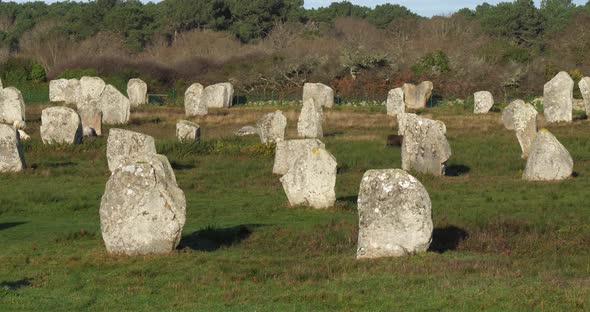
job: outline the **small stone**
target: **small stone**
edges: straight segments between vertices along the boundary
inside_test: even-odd
[[[0,90],[0,122],[13,125],[15,121],[25,121],[25,105],[24,100],[20,91],[13,87],[9,87]]]
[[[148,88],[147,84],[139,78],[133,78],[128,81],[127,88],[127,92],[131,108],[132,107],[138,107],[136,106],[144,105],[148,103],[148,98],[147,94]]]
[[[404,94],[402,88],[397,88],[389,91],[386,104],[387,114],[391,116],[396,116],[396,115],[405,113]]]
[[[203,100],[204,87],[198,83],[194,83],[186,90],[184,100],[185,110],[186,116],[200,116],[208,114],[208,107],[206,101]]]
[[[556,75],[553,79],[545,84],[543,102],[545,119],[549,122],[553,123],[558,122],[572,122],[573,102],[573,93],[574,81],[567,72],[562,71]]]
[[[312,99],[319,105],[322,107],[331,108],[334,106],[334,92],[332,88],[326,85],[319,83],[305,83],[303,89],[303,102],[305,103],[307,100]]]
[[[323,138],[323,130],[322,126],[323,120],[323,111],[322,106],[317,103],[312,99],[309,99],[304,102],[299,118],[297,126],[298,134],[299,137],[308,138]]]
[[[285,132],[287,125],[287,119],[280,110],[275,111],[277,112],[267,114],[262,117],[257,123],[257,127],[259,130],[259,135],[261,143],[265,144],[274,143],[284,140],[285,136]]]
[[[570,154],[564,146],[546,129],[542,129],[537,134],[531,145],[529,155],[523,177],[524,180],[541,181],[562,180],[572,176],[574,163]]]
[[[80,117],[73,109],[66,107],[51,107],[43,110],[41,118],[42,124],[40,130],[42,140],[44,144],[79,144],[82,139],[82,129]]]
[[[259,134],[259,129],[253,126],[245,126],[241,128],[234,132],[234,135],[239,136],[260,135]]]
[[[176,125],[176,135],[179,141],[184,142],[196,142],[200,140],[200,127],[198,124],[185,120],[179,120]]]
[[[277,142],[275,152],[275,156],[273,169],[273,173],[283,175],[287,173],[296,160],[303,156],[310,151],[317,148],[325,148],[324,143],[317,139],[299,139],[295,140],[288,140]]]
[[[26,168],[23,151],[21,146],[19,133],[15,129],[8,125],[0,124],[0,172],[20,172]]]
[[[494,101],[493,96],[490,92],[486,91],[479,91],[474,94],[474,113],[477,114],[487,114],[493,106],[494,105]]]
[[[145,160],[146,158],[156,154],[155,142],[153,137],[140,133],[127,130],[112,128],[109,132],[107,143],[107,158],[109,170],[112,172],[122,164],[130,162],[137,162]]]

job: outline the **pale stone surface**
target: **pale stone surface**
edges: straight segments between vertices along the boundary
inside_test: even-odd
[[[128,98],[132,107],[135,107],[149,103],[148,102],[148,95],[147,97],[148,88],[147,84],[139,78],[133,78],[128,81],[127,90]]]
[[[17,130],[20,137],[21,142],[22,141],[26,141],[30,139],[30,136],[24,131],[19,129]]]
[[[251,126],[245,126],[241,128],[234,132],[234,135],[239,136],[260,135],[259,134],[259,130],[257,127]]]
[[[444,175],[444,169],[446,161],[451,157],[451,148],[446,137],[446,127],[443,122],[428,119],[420,117],[414,114],[403,114],[398,117],[398,122],[400,126],[400,133],[404,138],[402,144],[402,168],[405,170],[413,170],[422,173],[426,173],[438,176]]]
[[[184,142],[194,142],[200,140],[200,127],[198,124],[185,120],[179,120],[176,125],[176,135],[179,141]]]
[[[0,90],[3,89],[3,86],[1,78],[0,79]]]
[[[120,129],[110,129],[107,144],[107,158],[109,170],[112,172],[122,164],[141,161],[150,156],[156,154],[155,142],[153,137],[136,132]]]
[[[332,88],[326,85],[319,83],[305,83],[303,89],[303,103],[310,99],[312,99],[318,104],[323,107],[330,108],[334,107],[334,92]]]
[[[543,102],[545,119],[549,122],[572,122],[573,98],[574,81],[567,72],[562,71],[556,75],[553,79],[544,85],[544,91]]]
[[[78,107],[78,113],[81,119],[84,136],[92,135],[101,136],[102,134],[102,112],[97,108],[98,104],[94,101]],[[91,129],[92,131],[86,130]]]
[[[206,101],[203,100],[204,87],[198,83],[194,83],[186,90],[184,99],[185,113],[188,116],[208,115],[208,107]]]
[[[538,113],[535,109],[531,104],[524,104],[515,107],[513,115],[513,119],[514,129],[522,151],[522,158],[524,159],[528,158],[530,146],[533,140],[537,134],[537,115]]]
[[[227,108],[231,107],[233,99],[233,95],[234,89],[232,83],[220,83],[208,86],[203,90],[202,98],[201,101],[210,108]]]
[[[306,138],[323,138],[323,129],[322,125],[323,121],[323,111],[322,106],[318,104],[312,99],[309,99],[303,102],[303,106],[300,114],[297,126],[298,136]]]
[[[257,123],[258,133],[262,144],[275,143],[284,140],[287,123],[287,119],[280,110],[273,113],[269,113],[263,116]]]
[[[178,187],[173,170],[165,156],[153,154],[140,161],[134,161],[123,163],[116,167],[106,185],[100,208],[101,232],[108,253],[131,255],[164,254],[173,251],[179,243],[186,218],[186,200],[183,191]]]
[[[588,116],[590,116],[590,77],[585,77],[580,80],[579,84],[579,88],[583,97],[584,103],[585,111]]]
[[[7,87],[9,88],[0,89],[0,123],[12,124],[16,121],[25,121],[25,105],[24,100],[20,91],[13,87]]]
[[[41,137],[44,144],[79,144],[82,139],[82,127],[79,115],[73,109],[66,107],[51,107],[43,110],[41,118],[42,124],[40,128]]]
[[[118,90],[112,85],[107,85],[101,95],[97,103],[99,109],[102,113],[103,122],[107,124],[125,124],[128,122],[130,115],[130,103],[128,99]]]
[[[433,87],[433,83],[429,81],[425,81],[417,86],[407,83],[402,86],[404,97],[404,101],[407,108],[414,109],[418,109],[425,108],[428,101],[432,95]]]
[[[15,120],[13,124],[13,128],[18,130],[21,129],[26,129],[26,122],[22,120]]]
[[[63,92],[64,92],[64,100],[66,104],[74,104],[78,106],[82,104],[84,102],[82,98],[81,87],[80,81],[77,79],[69,79],[67,84]]]
[[[474,94],[474,113],[477,114],[487,114],[490,110],[493,107],[494,103],[493,95],[488,91],[479,91]]]
[[[507,130],[515,130],[514,121],[514,113],[516,108],[525,106],[525,102],[519,99],[512,102],[512,103],[505,107],[502,113],[502,122],[504,126]]]
[[[98,77],[91,77],[85,76],[80,79],[81,98],[83,102],[97,100],[100,98],[106,87],[106,83],[102,79]]]
[[[65,89],[67,88],[68,84],[69,83],[67,79],[60,79],[56,80],[51,80],[49,84],[49,100],[53,102],[58,102],[62,101],[65,102],[66,100]]]
[[[297,160],[308,152],[318,148],[325,148],[324,143],[317,139],[297,139],[295,140],[288,140],[277,142],[273,169],[273,173],[282,175],[286,174],[291,167],[295,162]]]
[[[530,151],[525,170],[523,174],[523,180],[539,181],[562,180],[572,176],[574,163],[570,154],[564,146],[546,129],[541,129],[531,144]]]
[[[0,172],[20,172],[26,167],[22,147],[20,143],[20,135],[15,129],[8,125],[0,124]]]
[[[290,205],[306,205],[318,209],[328,208],[334,205],[336,200],[335,193],[335,188],[337,169],[337,163],[335,158],[329,152],[322,148],[316,148],[308,151],[296,160],[285,175],[280,180],[289,201]]]
[[[389,91],[386,104],[387,114],[391,116],[396,116],[396,115],[405,113],[404,94],[402,88],[397,88]]]
[[[433,226],[431,201],[428,193],[422,184],[414,177],[402,170],[396,169],[385,169],[383,170],[370,170],[365,173],[361,182],[358,200],[359,226],[357,258],[397,257],[427,251],[432,240]]]

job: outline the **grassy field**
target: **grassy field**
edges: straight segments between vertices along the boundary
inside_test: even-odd
[[[202,126],[202,144],[182,146],[174,140],[176,120],[184,118],[181,106],[148,107],[133,112],[130,124],[126,128],[156,136],[159,153],[165,154],[174,166],[179,185],[187,197],[187,220],[179,249],[170,255],[129,258],[107,255],[101,239],[98,212],[104,187],[109,175],[105,154],[106,137],[86,140],[79,146],[43,146],[39,139],[40,111],[46,105],[30,105],[27,112],[28,132],[33,138],[24,145],[29,170],[21,174],[0,174],[0,311],[81,310],[118,311],[130,310],[241,311],[377,311],[484,310],[513,311],[526,310],[557,311],[590,310],[590,121],[579,120],[572,124],[548,127],[569,150],[575,161],[576,177],[559,183],[533,183],[520,180],[524,166],[516,136],[501,126],[499,112],[475,117],[459,108],[445,107],[421,112],[446,123],[453,154],[449,164],[451,176],[442,178],[414,175],[423,182],[432,199],[435,228],[431,251],[411,257],[355,261],[357,229],[356,200],[361,177],[367,169],[400,168],[400,147],[385,147],[386,136],[394,132],[395,121],[373,108],[345,108],[326,112],[324,143],[338,160],[337,203],[333,209],[318,211],[302,207],[289,207],[278,176],[272,175],[272,150],[259,145],[257,138],[231,138],[231,133],[245,124],[252,124],[272,107],[249,107],[215,111],[206,117],[192,119]],[[293,107],[282,107],[289,121],[288,136],[295,137],[298,111]]]

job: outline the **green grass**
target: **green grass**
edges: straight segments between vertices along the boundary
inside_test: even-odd
[[[435,227],[433,251],[410,257],[355,261],[357,228],[356,198],[361,177],[367,169],[400,168],[400,149],[384,146],[391,129],[376,126],[372,128],[345,128],[327,124],[325,144],[338,160],[337,203],[333,209],[318,211],[303,207],[289,207],[278,177],[271,174],[273,159],[268,150],[259,145],[256,138],[204,138],[199,145],[183,145],[173,141],[174,123],[159,115],[127,128],[156,134],[158,151],[168,156],[187,199],[187,220],[180,248],[168,256],[127,257],[107,256],[101,239],[98,212],[108,173],[105,154],[106,137],[88,140],[79,146],[43,146],[35,130],[30,133],[33,139],[25,144],[25,157],[30,168],[22,174],[0,174],[0,311],[62,310],[305,311],[493,310],[500,311],[531,310],[590,310],[590,133],[588,121],[549,128],[572,153],[578,177],[558,183],[531,183],[520,180],[524,165],[515,135],[490,121],[489,129],[460,127],[461,116],[451,116],[453,109],[425,111],[445,120],[453,153],[449,164],[458,176],[438,178],[416,174],[431,194]],[[39,127],[36,114],[27,114],[30,130]],[[349,140],[349,136],[371,134],[375,139]]]

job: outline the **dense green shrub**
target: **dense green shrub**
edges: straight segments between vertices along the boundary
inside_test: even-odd
[[[45,81],[45,72],[42,66],[32,60],[27,58],[15,57],[9,57],[4,63],[0,64],[0,73],[2,80],[12,83],[22,83],[31,81],[36,82],[41,82]]]
[[[416,75],[420,75],[428,73],[435,74],[443,74],[449,72],[450,70],[449,60],[446,54],[440,50],[434,51],[436,52],[429,53],[420,59],[416,64],[412,66],[412,70]]]

